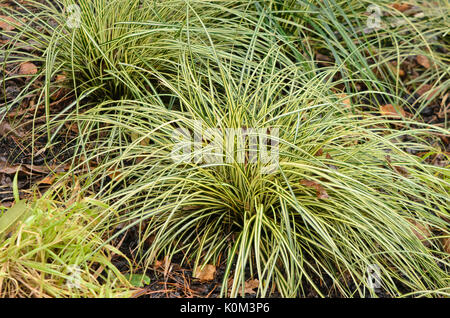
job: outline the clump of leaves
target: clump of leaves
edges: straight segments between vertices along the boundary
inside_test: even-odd
[[[315,73],[334,70],[328,78],[333,80],[344,79],[344,83],[337,81],[335,86],[356,97],[367,107],[377,110],[379,106],[389,104],[405,107],[416,116],[428,116],[426,108],[440,107],[436,97],[442,97],[444,105],[450,80],[450,73],[447,56],[450,49],[448,41],[448,19],[450,8],[449,2],[444,0],[431,2],[424,0],[392,3],[384,0],[356,1],[299,1],[295,0],[275,1],[256,3],[257,10],[266,14],[262,24],[287,42],[286,48],[297,61],[312,60],[319,66]],[[440,124],[448,129],[448,116],[441,115]],[[443,104],[441,112],[445,112]]]
[[[23,201],[19,202],[0,216],[0,223],[7,219],[16,221],[9,222],[7,226],[1,228],[0,261],[0,297],[127,297],[131,296],[132,287],[125,278],[111,262],[113,256],[123,255],[114,246],[105,243],[100,233],[93,230],[105,206],[87,198],[77,202],[70,203],[69,197],[65,197],[63,202],[60,201],[61,188],[47,193],[41,198],[27,204]]]
[[[229,38],[244,38],[249,37],[238,28],[240,16],[248,4],[238,0],[207,2],[203,1],[165,0],[85,0],[74,2],[69,0],[16,2],[14,7],[0,7],[0,14],[14,17],[14,32],[0,30],[0,34],[7,36],[10,40],[1,45],[6,54],[2,60],[4,69],[8,71],[3,83],[27,76],[28,83],[16,99],[5,105],[10,108],[19,104],[25,98],[34,92],[38,95],[37,106],[45,104],[49,120],[51,103],[56,99],[64,99],[63,94],[74,95],[78,99],[71,106],[106,100],[133,98],[165,99],[166,103],[174,103],[164,98],[164,90],[153,73],[160,72],[169,77],[175,76],[180,53],[187,49],[192,52],[203,51],[209,47],[210,42],[215,43],[217,54],[227,56],[233,49]],[[13,68],[24,63],[33,66],[33,73],[15,72]],[[64,91],[59,88],[71,88]]]

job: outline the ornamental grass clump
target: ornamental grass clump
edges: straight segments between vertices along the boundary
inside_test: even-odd
[[[25,77],[28,77],[28,84],[13,101],[5,103],[8,109],[20,104],[23,99],[35,92],[40,98],[35,101],[37,105],[45,104],[48,120],[52,111],[50,106],[55,99],[63,99],[64,94],[76,100],[70,106],[125,98],[144,99],[160,99],[169,104],[173,102],[165,97],[165,92],[153,74],[159,72],[168,77],[175,76],[180,52],[188,49],[193,53],[205,51],[212,42],[215,46],[216,54],[226,58],[233,53],[235,45],[241,47],[251,40],[253,24],[245,22],[248,3],[236,0],[207,2],[201,1],[167,0],[162,1],[146,0],[83,0],[75,2],[66,0],[17,2],[15,7],[0,7],[1,16],[14,16],[14,22],[8,21],[14,27],[13,33],[0,29],[0,34],[12,39],[1,45],[6,55],[3,61],[3,69],[10,69],[21,63],[33,63],[36,67],[34,74],[23,74],[8,71],[3,83]],[[261,55],[265,53],[254,52]]]
[[[319,76],[313,79],[303,73],[304,66],[293,64],[267,72],[275,63],[278,52],[268,56],[256,67],[239,77],[231,67],[218,61],[208,74],[209,83],[204,81],[204,74],[195,73],[188,61],[179,68],[179,81],[174,83],[161,75],[159,79],[180,103],[177,109],[168,110],[164,105],[128,100],[104,103],[76,117],[86,133],[78,138],[79,149],[89,149],[92,134],[99,136],[92,151],[83,152],[86,162],[102,162],[90,170],[89,179],[102,184],[99,196],[111,203],[114,213],[119,213],[127,228],[138,225],[142,231],[140,257],[144,265],[150,267],[159,259],[182,255],[183,262],[198,268],[225,260],[226,269],[221,292],[223,296],[237,296],[244,292],[246,280],[252,277],[259,279],[258,296],[269,296],[275,289],[284,297],[306,296],[312,290],[320,296],[339,295],[348,297],[374,295],[367,274],[368,269],[379,268],[381,284],[377,290],[396,296],[449,295],[448,255],[444,251],[439,238],[448,236],[448,169],[428,165],[419,158],[405,152],[405,147],[426,151],[433,149],[422,136],[434,128],[421,127],[405,132],[421,142],[398,143],[398,137],[405,133],[389,128],[392,123],[408,123],[403,119],[393,120],[357,113],[355,109],[346,108]]]

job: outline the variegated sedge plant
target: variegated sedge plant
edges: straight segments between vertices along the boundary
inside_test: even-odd
[[[245,68],[240,74],[227,63],[216,62],[206,73],[198,73],[193,69],[189,58],[180,66],[178,82],[173,82],[162,75],[158,78],[180,102],[176,109],[169,109],[163,104],[126,100],[103,103],[76,116],[86,134],[80,136],[79,142],[85,150],[90,148],[89,135],[102,136],[88,152],[86,161],[101,162],[89,175],[91,181],[104,183],[99,196],[111,203],[115,213],[122,215],[127,228],[138,225],[142,232],[139,254],[145,266],[149,268],[159,259],[181,254],[184,262],[200,270],[205,264],[217,264],[223,259],[226,267],[221,290],[222,296],[238,296],[245,288],[245,281],[253,277],[259,280],[258,296],[270,296],[275,290],[285,297],[307,296],[311,289],[320,296],[341,295],[349,297],[373,294],[367,279],[367,269],[377,265],[380,270],[383,290],[392,296],[448,295],[448,258],[442,248],[440,237],[448,235],[448,169],[427,165],[419,157],[406,153],[405,147],[423,151],[433,150],[424,137],[431,130],[442,133],[441,129],[424,126],[405,132],[421,142],[398,143],[398,138],[404,133],[389,127],[393,122],[408,123],[406,119],[391,120],[352,111],[343,105],[320,76],[313,78],[303,72],[305,65],[292,63],[281,69],[275,68],[279,51],[275,49],[258,66]],[[238,148],[234,148],[235,161],[225,160],[226,150],[221,161],[196,160],[173,161],[173,150],[181,148],[174,130],[184,128],[192,137],[198,123],[206,130],[249,129],[278,129],[279,162],[275,173],[262,174],[263,162],[236,161]],[[196,139],[192,138],[187,144],[194,156],[211,146],[211,138]],[[429,229],[428,235],[417,236],[425,227]]]

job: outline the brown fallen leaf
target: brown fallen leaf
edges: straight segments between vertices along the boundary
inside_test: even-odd
[[[166,278],[168,274],[172,269],[172,268],[170,260],[167,255],[166,255],[162,261],[156,260],[154,266],[155,269],[161,268],[163,271],[164,278],[165,276]]]
[[[31,100],[27,108],[23,108],[13,111],[8,112],[6,115],[8,118],[12,118],[24,115],[29,116],[31,116],[32,113],[35,109],[35,104],[34,100]]]
[[[11,134],[19,138],[20,138],[24,137],[24,133],[19,130],[21,129],[16,129],[12,127],[11,126],[6,120],[4,120],[0,122],[0,136],[5,136]]]
[[[64,89],[59,88],[51,87],[50,92],[50,98],[52,102],[58,101],[62,99],[66,92],[66,90]]]
[[[408,219],[408,222],[412,224],[411,228],[413,232],[418,239],[422,241],[425,246],[430,246],[430,244],[426,239],[430,237],[432,235],[431,231],[427,225],[423,224],[420,223],[412,219]]]
[[[408,3],[404,2],[400,2],[402,3],[395,3],[391,5],[391,7],[401,12],[403,12],[412,8],[412,5]]]
[[[393,166],[393,169],[399,174],[405,177],[409,177],[410,175],[407,169],[403,167],[397,166]]]
[[[419,64],[425,68],[427,69],[430,68],[431,65],[429,60],[426,56],[422,55],[417,55],[416,59],[418,64]]]
[[[323,154],[323,148],[321,148],[318,150],[317,151],[314,155],[315,156],[322,156]]]
[[[22,170],[21,166],[11,165],[5,162],[0,162],[0,173],[9,174],[15,174],[18,170]]]
[[[327,61],[332,62],[333,60],[332,58],[326,55],[320,53],[316,53],[316,59],[320,61]]]
[[[22,23],[14,19],[13,17],[9,16],[5,16],[1,15],[0,18],[0,28],[4,30],[5,31],[12,31],[18,26],[22,25]]]
[[[59,74],[61,75],[57,75],[55,79],[56,82],[64,82],[66,79],[66,75],[64,74]]]
[[[444,251],[449,254],[450,254],[450,238],[444,238],[443,237],[442,242],[444,249]]]
[[[329,198],[329,197],[326,191],[320,184],[316,182],[311,180],[306,180],[304,179],[300,181],[301,184],[307,187],[310,187],[316,189],[316,193],[318,198],[321,199],[325,199]]]
[[[51,171],[52,170],[46,166],[41,166],[25,164],[18,165],[10,164],[6,162],[2,161],[0,161],[0,173],[10,174],[14,174],[18,171],[30,175],[37,173],[43,174],[47,174],[51,172]],[[56,170],[54,166],[52,169]]]
[[[328,199],[329,197],[329,196],[324,188],[321,187],[318,191],[317,189],[317,197],[320,199]]]
[[[37,182],[38,184],[42,184],[51,185],[53,184],[56,178],[56,175],[51,175],[49,176],[48,176]]]
[[[245,295],[246,294],[256,294],[256,291],[253,289],[257,289],[259,286],[259,280],[257,279],[251,279],[247,281],[246,281],[244,285],[244,295],[242,294],[243,292],[241,288],[239,289],[239,293],[243,298]]]
[[[238,288],[238,294],[243,297],[245,297],[246,294],[256,294],[255,288],[256,290],[259,286],[259,280],[257,279],[248,279],[244,284],[244,290],[242,290],[242,287]],[[231,277],[228,281],[228,296],[232,295],[231,294],[231,289],[233,284],[233,280]]]
[[[37,73],[38,71],[37,66],[30,62],[26,62],[21,64],[19,72],[20,75],[33,75]]]
[[[309,180],[303,179],[299,182],[303,185],[309,187],[315,187],[317,184],[317,182]]]
[[[380,113],[385,116],[396,117],[404,117],[406,116],[406,112],[400,107],[397,107],[397,109],[391,104],[385,104],[387,105],[380,106]]]
[[[11,208],[13,206],[13,202],[2,202],[1,204],[0,202],[0,206],[7,208]]]
[[[108,173],[108,177],[112,179],[112,180],[116,180],[119,179],[122,174],[120,170],[118,168],[114,167],[111,167],[106,171],[110,173]]]
[[[161,267],[162,267],[163,262],[159,260],[156,260],[154,264],[154,268],[157,269]]]
[[[439,87],[437,87],[433,90],[430,93],[430,91],[433,87],[433,85],[427,84],[423,84],[417,92],[420,96],[425,96],[426,100],[432,100],[438,96]]]
[[[398,76],[402,77],[405,76],[406,73],[405,72],[402,68],[398,67],[400,68],[397,67],[397,62],[392,62],[387,64],[393,73],[398,74]]]
[[[347,94],[343,93],[339,93],[341,94],[337,94],[337,96],[342,102],[346,108],[351,108],[351,101]]]
[[[77,123],[66,123],[65,126],[67,129],[77,134],[79,134],[79,129]]]
[[[386,155],[385,158],[387,161],[389,166],[395,171],[399,174],[405,177],[409,177],[410,174],[409,173],[407,169],[403,167],[397,166],[392,165],[392,163],[391,159],[389,155]]]
[[[202,267],[197,268],[197,269],[193,277],[198,279],[202,281],[209,281],[213,280],[216,272],[216,268],[214,265],[208,264],[201,268]]]
[[[44,166],[40,166],[34,165],[25,164],[21,166],[23,166],[31,172],[35,172],[45,174],[50,172],[50,169],[48,167]],[[26,172],[25,170],[24,172]]]

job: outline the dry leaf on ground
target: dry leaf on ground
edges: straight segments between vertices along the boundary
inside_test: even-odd
[[[319,148],[319,150],[317,150],[317,152],[313,155],[316,156],[322,156],[323,154],[323,148]]]
[[[50,169],[48,167],[44,166],[40,166],[34,165],[25,164],[21,166],[23,166],[31,172],[35,172],[45,174],[50,172]],[[55,167],[52,167],[52,169],[55,169]]]
[[[37,73],[38,71],[37,66],[30,62],[26,62],[22,64],[21,64],[19,72],[20,75],[33,75]]]
[[[396,117],[400,117],[400,114],[403,118],[404,117],[406,116],[406,112],[400,107],[395,107],[391,104],[385,104],[387,105],[380,106],[380,113],[385,116]]]
[[[56,178],[56,175],[50,175],[37,182],[39,184],[43,184],[52,185],[54,182]]]
[[[403,12],[412,8],[412,5],[408,3],[404,2],[400,2],[402,3],[395,3],[391,5],[391,7],[401,12]]]
[[[11,174],[15,174],[20,167],[19,166],[9,165],[8,163],[4,162],[0,162],[0,173]]]
[[[163,261],[156,260],[154,265],[155,269],[162,268],[164,275],[165,278],[172,269],[171,263],[169,258],[167,257],[169,256],[165,256],[163,260]]]
[[[395,171],[399,174],[405,177],[409,177],[410,174],[409,173],[407,169],[403,167],[399,166],[392,165],[392,163],[391,159],[389,155],[385,156],[385,157],[387,161],[389,166]]]
[[[23,24],[12,17],[10,16],[5,16],[1,15],[0,18],[0,28],[4,30],[5,31],[11,31],[15,29],[17,24],[19,26]]]
[[[427,84],[423,84],[417,92],[420,96],[424,96],[425,95],[426,100],[431,100],[437,97],[438,95],[439,87],[434,88],[430,93],[430,91],[433,87],[433,85]]]
[[[347,94],[343,93],[339,93],[341,94],[337,94],[337,97],[342,100],[342,102],[345,106],[347,108],[351,108],[351,101]]]
[[[10,164],[6,162],[2,161],[0,161],[0,173],[11,174],[15,174],[19,169],[19,171],[29,175],[33,175],[37,173],[43,174],[47,174],[51,172],[51,169],[46,166],[41,166],[25,164],[18,165]],[[59,170],[58,167],[54,166],[50,168],[54,171]]]
[[[409,177],[410,175],[407,169],[403,167],[397,166],[393,166],[393,169],[399,174],[405,177]]]
[[[442,242],[444,249],[444,251],[449,254],[450,254],[450,238],[444,238],[443,237]]]
[[[430,68],[431,65],[429,60],[426,56],[422,55],[417,55],[416,59],[418,64],[419,64],[425,68],[427,69]]]
[[[66,78],[65,74],[59,74],[61,75],[57,75],[55,79],[55,82],[63,82],[67,79]]]
[[[332,62],[333,60],[332,58],[326,55],[320,53],[316,53],[316,59],[319,61],[323,61]]]
[[[329,197],[325,189],[318,183],[316,181],[308,180],[303,179],[303,180],[300,181],[301,184],[307,187],[310,187],[316,189],[316,193],[318,198],[320,199],[324,199],[329,198]]]
[[[244,283],[244,290],[242,290],[242,286],[238,288],[238,294],[243,297],[247,294],[251,295],[256,293],[255,288],[256,290],[259,286],[259,280],[257,279],[250,279]],[[233,280],[231,277],[228,281],[228,296],[232,295],[231,294],[231,289],[233,284]]]
[[[406,73],[405,72],[402,68],[398,67],[397,66],[397,62],[390,62],[392,63],[388,63],[388,65],[392,72],[396,74],[401,77],[405,76]]]
[[[337,170],[339,169],[334,165],[332,164],[327,164],[327,165],[330,169]],[[333,159],[329,153],[326,154],[326,159],[330,160],[334,160]]]
[[[259,280],[257,279],[251,279],[247,281],[246,280],[244,287],[244,295],[242,294],[242,290],[240,287],[239,292],[239,293],[241,296],[245,296],[245,294],[256,294],[255,288],[256,290],[259,286]]]
[[[316,53],[316,61],[318,61],[318,63],[325,66],[329,66],[333,65],[334,60],[330,57],[326,55],[320,53]]]
[[[198,279],[202,281],[209,281],[213,280],[216,272],[216,268],[214,265],[208,264],[201,268],[202,267],[197,268],[197,269],[193,277]]]
[[[5,136],[9,134],[11,134],[19,138],[21,138],[25,135],[24,134],[20,129],[12,127],[11,126],[6,120],[4,120],[0,122],[0,136]]]
[[[429,246],[430,244],[426,239],[428,238],[432,235],[431,231],[427,225],[423,224],[411,219],[408,219],[408,223],[409,221],[412,224],[411,228],[413,232],[419,240],[421,240],[425,246]]]
[[[79,134],[79,129],[77,123],[73,123],[73,122],[71,123],[66,123],[65,126],[67,129],[77,134]]]

